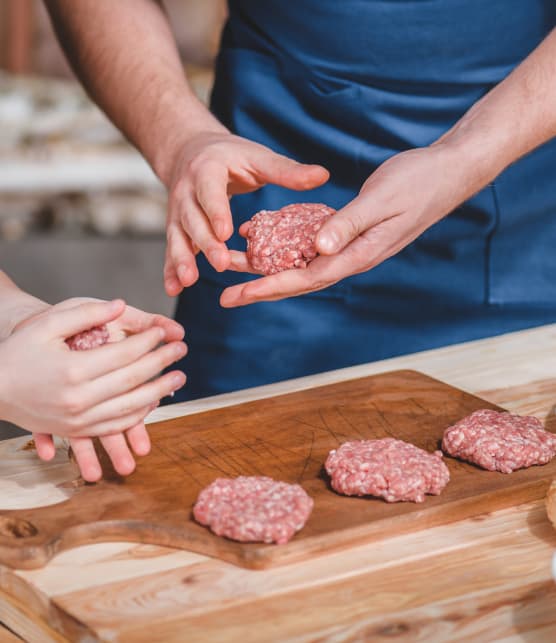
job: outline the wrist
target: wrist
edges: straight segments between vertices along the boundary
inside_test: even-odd
[[[11,294],[8,301],[2,305],[0,312],[0,341],[11,335],[17,325],[28,318],[40,313],[49,308],[48,304],[22,291]]]
[[[171,101],[162,97],[158,111],[166,113],[159,121],[164,123],[164,129],[158,132],[153,138],[154,144],[152,153],[146,155],[154,171],[164,185],[169,189],[175,168],[183,151],[191,141],[202,133],[223,134],[230,134],[229,130],[216,119],[210,112],[192,93],[189,101],[180,102],[173,97]]]
[[[442,164],[446,171],[455,173],[457,180],[455,184],[457,194],[454,194],[454,198],[462,202],[481,190],[498,176],[513,160],[507,156],[507,149],[502,138],[494,136],[490,137],[478,135],[464,126],[460,127],[456,126],[437,141],[432,144],[431,148],[436,150],[442,154],[443,160]]]
[[[433,143],[431,147],[442,146],[446,152],[447,162],[454,163],[465,176],[473,193],[481,189],[494,179],[523,153],[519,148],[518,138],[513,135],[507,119],[502,118],[493,120],[493,115],[484,100],[477,103],[446,133]]]

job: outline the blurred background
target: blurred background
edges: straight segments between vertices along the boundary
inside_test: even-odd
[[[162,278],[166,197],[165,192],[140,155],[124,141],[119,133],[87,98],[74,78],[55,39],[48,18],[40,0],[0,0],[0,268],[8,273],[21,288],[51,303],[74,296],[90,296],[104,298],[123,297],[130,304],[149,311],[172,315],[174,302],[164,294]],[[197,94],[207,102],[212,84],[212,68],[226,11],[226,0],[164,0],[186,71]],[[0,439],[7,431],[0,426]]]

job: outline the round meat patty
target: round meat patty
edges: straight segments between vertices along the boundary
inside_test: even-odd
[[[392,438],[352,441],[344,443],[337,449],[330,452],[324,465],[331,478],[331,484],[335,491],[344,495],[357,496],[371,495],[381,497],[388,502],[409,501],[420,503],[424,501],[426,494],[439,495],[449,481],[450,476],[449,471],[442,459],[442,452],[429,453],[412,444]]]
[[[109,331],[105,324],[77,334],[67,339],[66,342],[71,350],[89,350],[100,346],[108,342],[109,338]]]
[[[201,524],[207,526],[217,535],[241,542],[259,542],[283,544],[288,542],[296,532],[303,528],[313,508],[313,500],[300,485],[276,481],[271,478],[262,476],[241,476],[235,479],[225,478],[218,478],[200,492],[193,510],[194,517]]]
[[[536,417],[514,415],[507,412],[499,412],[489,409],[482,409],[475,412],[446,429],[443,437],[442,448],[448,455],[470,462],[490,471],[499,471],[503,473],[510,473],[515,470],[548,463],[556,454],[556,436],[545,430],[541,422]]]
[[[293,268],[305,268],[317,255],[315,244],[317,234],[327,219],[334,214],[335,210],[323,204],[302,203],[288,205],[277,211],[264,210],[254,215],[248,224],[247,233],[247,258],[252,268],[265,275],[270,275]]]

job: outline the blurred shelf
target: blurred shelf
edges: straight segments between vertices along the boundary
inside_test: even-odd
[[[143,189],[162,188],[161,184],[144,159],[132,150],[85,154],[69,155],[46,160],[33,160],[13,158],[9,159],[0,159],[0,195],[19,195],[60,193],[118,189]]]

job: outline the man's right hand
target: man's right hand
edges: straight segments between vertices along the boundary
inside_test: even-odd
[[[167,221],[167,247],[164,274],[165,289],[170,296],[175,296],[199,279],[195,256],[201,250],[217,271],[225,271],[231,263],[231,255],[225,243],[233,233],[233,224],[229,201],[231,196],[253,191],[267,184],[274,184],[296,190],[308,190],[319,186],[328,180],[328,171],[321,166],[300,164],[261,145],[223,131],[208,131],[193,135],[183,147],[183,152],[177,156],[169,183],[169,201]]]

